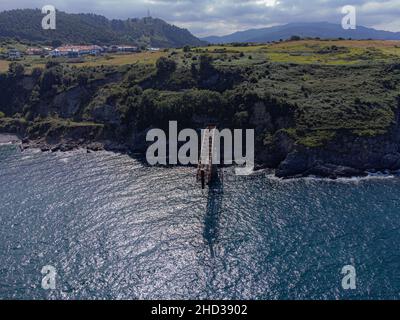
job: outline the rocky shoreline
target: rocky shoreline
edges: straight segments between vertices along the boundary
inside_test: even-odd
[[[306,160],[299,155],[295,156],[291,155],[277,168],[275,168],[275,175],[279,178],[286,179],[301,178],[313,176],[320,178],[335,179],[342,178],[365,177],[372,173],[383,172],[391,174],[398,172],[398,169],[394,170],[390,168],[382,169],[364,169],[332,164],[327,162],[317,161],[308,169]],[[83,141],[63,141],[56,143],[50,143],[43,139],[32,140],[25,138],[21,139],[15,135],[9,134],[0,134],[0,143],[18,143],[22,151],[30,149],[38,149],[44,152],[67,152],[85,148],[88,153],[102,151],[107,151],[138,156],[144,156],[144,150],[133,153],[131,148],[127,145],[114,142],[109,140],[103,141],[87,142]],[[262,163],[258,162],[255,167],[255,171],[263,170],[272,168]]]
[[[89,142],[67,141],[63,141],[59,143],[51,144],[43,140],[34,140],[22,139],[21,146],[21,150],[34,149],[39,149],[43,152],[66,152],[73,151],[79,149],[86,149],[90,152],[102,151],[107,150],[105,151],[124,152],[128,152],[127,146],[123,145],[116,144],[109,141]]]
[[[7,144],[16,144],[21,142],[20,138],[16,135],[12,134],[0,134],[0,145]]]

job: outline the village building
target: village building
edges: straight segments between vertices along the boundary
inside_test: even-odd
[[[118,52],[138,52],[139,50],[139,48],[135,46],[118,46],[117,49]]]
[[[117,45],[113,45],[106,48],[108,49],[106,51],[110,53],[114,53],[118,52],[118,47]]]
[[[16,49],[10,49],[8,52],[8,58],[12,60],[18,59],[21,58],[22,55],[20,51]]]
[[[41,55],[45,53],[45,50],[41,48],[29,48],[26,50],[26,54],[31,56],[34,55]]]
[[[79,46],[71,45],[67,45],[69,46],[65,46],[59,47],[50,52],[50,56],[57,57],[79,57],[83,55],[97,55],[101,54],[104,50],[102,47],[95,45],[88,45],[90,46],[84,45]]]

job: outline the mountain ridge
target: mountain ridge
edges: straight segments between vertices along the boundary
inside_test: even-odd
[[[164,48],[169,47],[181,47],[187,45],[202,45],[204,43],[193,35],[187,30],[169,24],[163,20],[150,17],[121,20],[115,19],[111,20],[103,16],[89,13],[68,13],[61,11],[57,11],[56,19],[56,30],[43,30],[41,27],[41,22],[44,16],[40,9],[18,9],[0,12],[0,39],[17,39],[27,41],[45,43],[50,43],[55,41],[64,43],[87,44],[129,44],[142,46],[151,46]]]
[[[273,41],[286,40],[293,36],[330,39],[333,38],[350,38],[356,40],[364,40],[368,39],[381,40],[400,40],[400,32],[393,32],[380,30],[359,26],[354,30],[344,30],[341,25],[325,22],[314,22],[312,23],[292,23],[284,25],[270,27],[257,29],[250,29],[236,32],[223,36],[210,36],[201,39],[210,43],[214,43],[251,42],[268,42]]]

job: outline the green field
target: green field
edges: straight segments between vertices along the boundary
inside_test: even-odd
[[[141,52],[143,53],[121,54],[108,54],[100,56],[88,56],[81,59],[58,58],[54,59],[50,58],[42,58],[38,56],[24,56],[21,60],[17,61],[25,66],[26,71],[29,73],[33,68],[38,67],[43,68],[47,61],[55,60],[61,62],[63,65],[79,67],[117,66],[131,65],[136,63],[151,64],[155,64],[158,58],[167,54],[163,52]],[[0,59],[0,72],[6,72],[11,61],[3,60]]]
[[[217,65],[225,66],[238,66],[259,64],[264,62],[302,64],[331,65],[352,65],[400,60],[400,41],[381,41],[321,40],[302,40],[300,41],[287,41],[276,43],[260,45],[244,45],[240,46],[230,45],[193,48],[190,53],[185,53],[180,49],[169,49],[169,55],[182,64],[190,64],[192,57],[201,54],[207,54],[213,57]],[[66,65],[80,67],[115,66],[123,66],[137,63],[154,64],[159,57],[168,55],[167,52],[144,52],[131,54],[108,54],[97,57],[89,56],[77,59],[60,58],[56,59]],[[31,57],[27,56],[18,61],[25,65],[27,72],[36,67],[43,67],[50,58]],[[10,61],[0,59],[0,72],[7,71]],[[7,52],[7,47],[0,47],[0,52]],[[14,45],[22,50],[27,47],[22,45]]]
[[[220,55],[223,54],[230,56],[237,54],[245,54],[243,58],[251,56],[254,63],[258,63],[264,60],[279,63],[312,64],[325,65],[349,65],[360,64],[366,62],[377,62],[400,59],[400,41],[363,41],[341,40],[331,40],[327,41],[319,40],[303,40],[301,41],[288,41],[277,43],[262,45],[253,45],[239,47],[235,46],[212,46],[200,48],[199,51],[210,54]]]

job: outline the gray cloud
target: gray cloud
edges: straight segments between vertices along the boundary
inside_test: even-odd
[[[198,36],[227,34],[235,31],[295,22],[327,21],[336,23],[340,23],[342,18],[341,9],[344,5],[355,5],[358,10],[358,24],[393,31],[400,31],[400,0],[272,0],[85,0],[48,0],[44,1],[30,0],[1,0],[0,10],[5,10],[19,8],[39,8],[46,4],[51,4],[60,10],[68,12],[91,12],[104,15],[110,18],[124,18],[145,16],[150,9],[152,16],[161,18],[176,25],[187,28]]]

